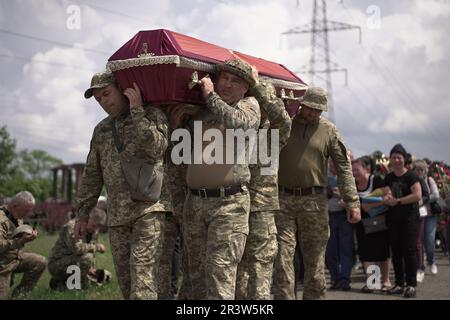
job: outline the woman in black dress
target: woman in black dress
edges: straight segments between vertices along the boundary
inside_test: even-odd
[[[387,230],[366,234],[362,221],[356,225],[357,244],[359,259],[363,264],[366,275],[369,276],[366,269],[371,265],[376,265],[380,268],[381,274],[381,291],[385,292],[392,286],[389,279],[390,261],[389,240]],[[353,174],[355,178],[358,193],[361,198],[365,197],[374,190],[385,187],[384,180],[372,173],[373,166],[370,157],[364,156],[352,162]],[[368,209],[369,206],[362,204],[361,216],[362,220],[369,218]],[[365,293],[370,293],[374,291],[366,285],[360,290]]]
[[[390,207],[387,217],[390,244],[392,252],[392,258],[395,275],[395,286],[387,292],[391,294],[403,294],[405,298],[415,297],[417,284],[416,277],[417,266],[416,255],[417,254],[416,241],[419,225],[419,209],[418,202],[421,200],[422,194],[419,178],[413,171],[408,170],[405,166],[405,161],[407,157],[407,152],[401,144],[396,144],[390,152],[390,164],[393,170],[385,177],[385,182],[388,193],[384,198],[384,202]]]

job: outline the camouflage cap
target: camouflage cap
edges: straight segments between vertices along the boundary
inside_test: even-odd
[[[300,102],[301,104],[311,108],[316,109],[323,111],[328,111],[327,98],[327,94],[325,90],[319,87],[309,87],[306,91],[304,95],[300,98]]]
[[[91,80],[91,84],[89,88],[85,91],[84,95],[86,99],[89,99],[93,94],[93,89],[100,88],[104,88],[109,85],[112,84],[116,83],[114,76],[112,72],[108,70],[106,70],[106,71],[94,74]]]
[[[216,65],[216,71],[218,72],[222,71],[226,71],[231,73],[243,79],[248,82],[252,88],[255,84],[255,80],[253,79],[252,72],[252,67],[246,62],[240,59],[229,59],[224,62],[224,63]]]
[[[13,231],[12,236],[13,238],[20,237],[24,234],[26,234],[30,235],[33,233],[33,229],[30,225],[24,224],[19,226]]]

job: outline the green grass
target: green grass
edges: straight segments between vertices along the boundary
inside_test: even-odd
[[[106,251],[104,254],[96,253],[95,264],[96,268],[106,269],[111,272],[113,278],[111,282],[102,286],[92,286],[86,290],[75,290],[55,291],[49,289],[49,285],[50,275],[47,269],[45,271],[33,291],[24,299],[37,300],[113,300],[122,299],[122,297],[115,273],[111,251],[107,234],[101,234],[98,240],[106,246]],[[27,252],[32,252],[40,254],[47,258],[58,236],[58,233],[50,234],[40,229],[36,240],[27,244],[23,250]],[[17,285],[20,281],[22,275],[16,274],[14,284]]]

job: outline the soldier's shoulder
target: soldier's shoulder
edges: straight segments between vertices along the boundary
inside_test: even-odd
[[[245,107],[258,107],[259,109],[259,104],[256,98],[252,96],[247,96],[249,97],[245,97],[239,101],[239,105]]]
[[[148,119],[156,121],[158,123],[168,123],[168,120],[166,115],[162,109],[163,108],[158,106],[152,105],[146,105],[148,106],[144,106],[145,113]]]
[[[332,131],[336,131],[337,129],[337,128],[334,123],[327,119],[323,117],[320,117],[319,124],[324,127],[330,130],[330,132]]]
[[[148,116],[153,117],[157,117],[165,119],[167,119],[167,117],[163,110],[161,109],[164,108],[159,106],[153,105],[146,105],[148,106],[144,106],[145,114]]]
[[[6,212],[1,209],[3,208],[0,208],[0,224],[1,224],[8,221],[9,220],[7,216],[6,217]]]
[[[94,142],[99,139],[101,140],[105,133],[107,133],[111,131],[110,121],[110,117],[106,117],[98,123],[95,127],[93,132],[92,139]]]
[[[95,135],[102,133],[100,132],[109,131],[110,129],[110,118],[109,116],[105,118],[98,123],[97,124],[94,129],[93,136],[97,136]]]

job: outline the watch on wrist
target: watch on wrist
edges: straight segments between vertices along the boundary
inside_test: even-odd
[[[397,198],[397,205],[401,205],[401,199],[399,198]]]

